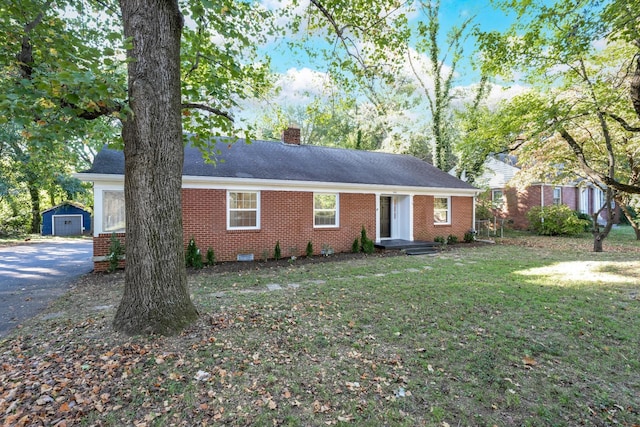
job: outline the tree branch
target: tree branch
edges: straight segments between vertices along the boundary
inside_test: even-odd
[[[602,112],[602,114],[611,118],[619,123],[626,131],[633,132],[640,132],[640,127],[637,127],[629,125],[626,121],[626,120],[619,116],[613,113],[607,112]]]
[[[578,143],[565,128],[561,127],[558,131],[562,137],[568,144],[576,156],[581,167],[585,174],[593,181],[597,181],[601,182],[610,188],[620,191],[632,194],[640,194],[640,186],[621,183],[612,177],[598,172],[589,165],[582,149]]]
[[[88,110],[80,107],[63,99],[59,99],[59,103],[62,108],[69,108],[73,109],[77,111],[76,117],[81,118],[87,120],[93,120],[97,119],[101,117],[110,115],[115,112],[120,112],[123,108],[123,104],[117,103],[113,106],[109,106],[103,103],[97,105],[98,109]]]
[[[231,122],[234,122],[234,118],[228,113],[213,107],[208,106],[203,104],[193,103],[183,103],[182,106],[183,109],[197,109],[205,111],[225,118]]]

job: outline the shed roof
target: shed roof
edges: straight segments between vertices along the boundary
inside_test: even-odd
[[[206,162],[201,150],[188,144],[185,150],[183,176],[235,178],[266,180],[300,181],[357,184],[376,184],[389,186],[447,188],[465,190],[474,190],[473,186],[440,170],[434,166],[413,156],[308,145],[287,144],[276,141],[264,141],[258,140],[247,143],[241,139],[229,144],[228,139],[219,138],[212,147],[212,152],[220,151],[215,157],[217,162],[213,164]],[[92,167],[83,174],[124,174],[124,152],[104,147],[97,155]]]
[[[65,201],[55,206],[54,206],[42,211],[41,214],[44,214],[48,212],[53,211],[65,206],[70,206],[87,212],[90,213],[90,209],[78,202],[70,201]]]

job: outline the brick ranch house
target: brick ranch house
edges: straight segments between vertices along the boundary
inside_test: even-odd
[[[537,206],[548,206],[564,204],[574,211],[590,215],[598,211],[605,201],[605,194],[601,189],[584,180],[578,180],[561,185],[536,182],[525,186],[518,184],[517,177],[521,170],[518,166],[514,157],[507,156],[502,159],[489,157],[485,163],[485,169],[483,173],[476,181],[479,186],[489,189],[486,196],[491,200],[494,214],[499,218],[509,220],[513,228],[520,229],[526,229],[530,226],[526,215],[530,208]],[[616,223],[619,217],[618,209],[614,211]],[[604,223],[606,213],[602,212],[600,217]]]
[[[315,255],[329,247],[336,252],[348,252],[364,226],[368,236],[378,242],[388,239],[400,239],[408,241],[432,240],[437,236],[455,235],[461,240],[467,231],[473,228],[476,188],[412,156],[325,147],[300,144],[299,129],[289,129],[283,133],[283,141],[252,141],[249,145],[242,140],[232,143],[218,138],[212,151],[218,150],[216,165],[204,161],[201,150],[188,145],[185,149],[182,192],[183,224],[185,247],[192,236],[203,253],[209,248],[214,249],[217,261],[232,261],[248,257],[258,259],[273,255],[275,244],[279,242],[283,257],[304,255],[308,242],[312,242]],[[94,184],[94,264],[96,272],[106,270],[108,263],[105,259],[113,232],[125,241],[124,186],[124,152],[105,148],[98,153],[90,169],[76,175],[83,180]]]

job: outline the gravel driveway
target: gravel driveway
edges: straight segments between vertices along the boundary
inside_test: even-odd
[[[92,241],[88,239],[66,239],[58,238],[44,243],[33,243],[7,247],[0,247],[0,337],[5,335],[24,320],[33,316],[48,305],[52,301],[65,293],[71,283],[79,277],[92,271],[93,267],[92,258]]]

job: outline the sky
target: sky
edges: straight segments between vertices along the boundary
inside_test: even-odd
[[[316,97],[322,98],[326,93],[326,85],[330,80],[326,68],[322,63],[314,62],[300,52],[293,54],[287,48],[283,40],[275,40],[268,49],[272,59],[272,67],[279,76],[278,83],[281,92],[275,98],[270,100],[270,105],[289,106],[306,105]],[[473,15],[473,21],[483,31],[497,30],[504,31],[513,23],[514,15],[495,8],[489,0],[441,0],[439,19],[443,38],[452,27],[460,24]],[[479,73],[471,67],[471,59],[475,54],[476,47],[471,37],[464,48],[464,58],[458,65],[454,85],[461,89],[473,87],[479,80]],[[523,88],[517,84],[503,89],[497,86],[492,90],[488,100],[490,104],[522,92]],[[266,8],[273,9],[287,5],[287,0],[262,0]],[[295,13],[302,13],[304,8],[309,6],[308,0],[302,0]],[[415,11],[412,20],[413,24],[423,18]],[[406,75],[412,74],[407,61]],[[426,57],[421,57],[422,60],[426,67]],[[425,80],[432,80],[425,76]],[[261,105],[262,112],[265,107]]]

